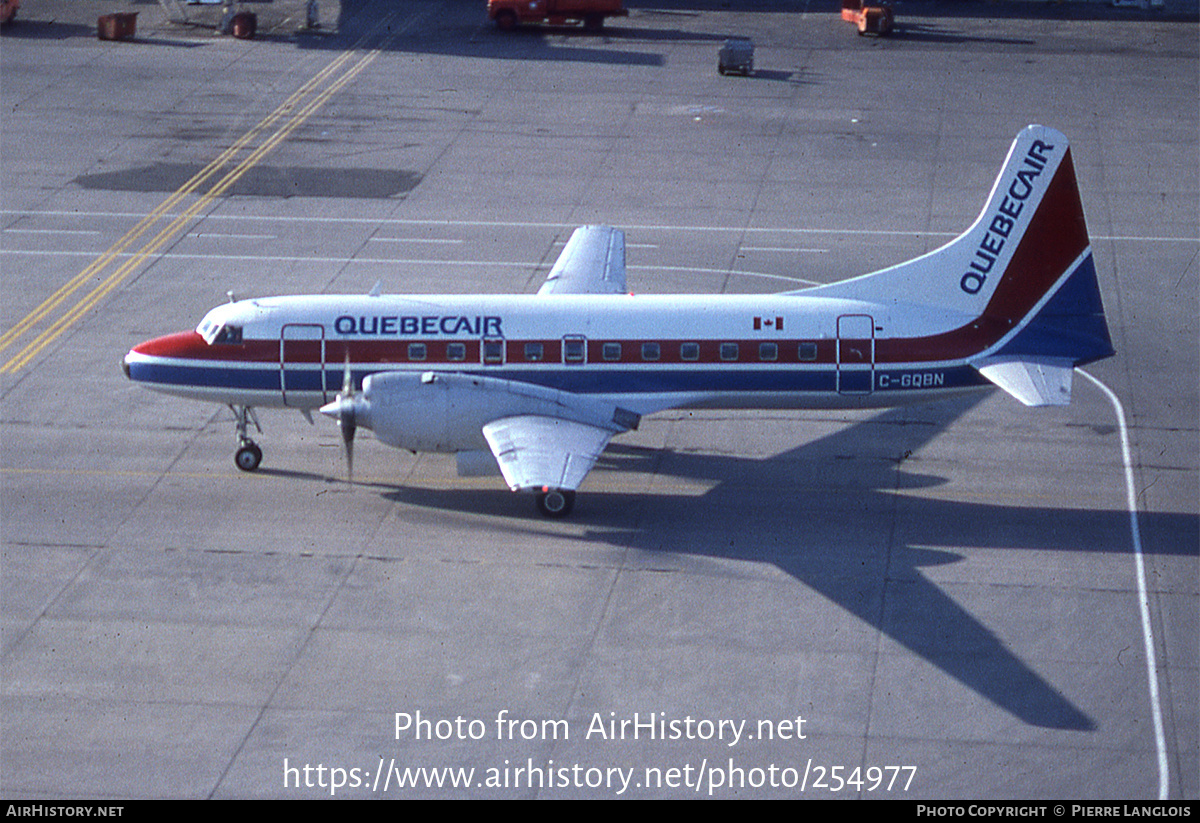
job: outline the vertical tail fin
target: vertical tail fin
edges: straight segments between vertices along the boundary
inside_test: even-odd
[[[1017,135],[981,214],[968,230],[947,245],[921,257],[875,273],[808,292],[880,302],[917,304],[942,312],[956,324],[970,324],[977,345],[966,358],[989,379],[1028,405],[1064,404],[1069,401],[1072,367],[1114,354],[1105,318],[1068,140],[1059,132],[1043,126],[1028,126]]]
[[[1065,136],[1044,127],[1031,145],[998,208],[1003,212],[1005,200],[1034,186],[1023,179],[1032,157],[1040,161],[1038,147],[1045,147],[1045,154],[1061,151],[1061,156],[1029,223],[983,312],[984,320],[1012,325],[1012,330],[972,362],[983,375],[1028,406],[1065,405],[1070,399],[1072,370],[1076,366],[1114,354],[1105,316],[1070,151]],[[1031,126],[1019,136],[1014,148],[1035,128]]]

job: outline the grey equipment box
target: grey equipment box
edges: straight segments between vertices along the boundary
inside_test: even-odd
[[[723,75],[730,72],[738,72],[747,76],[753,73],[754,53],[754,45],[752,39],[745,37],[730,37],[724,41],[719,53],[718,68],[719,73]]]

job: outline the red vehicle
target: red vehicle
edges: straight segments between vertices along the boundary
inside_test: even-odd
[[[859,34],[873,33],[881,36],[890,33],[894,27],[894,14],[890,6],[878,0],[843,0],[841,15],[844,21],[855,23]]]
[[[488,0],[488,16],[503,30],[511,30],[521,23],[540,23],[547,22],[554,25],[580,22],[589,30],[602,29],[606,17],[628,16],[628,10],[624,8],[622,0]]]

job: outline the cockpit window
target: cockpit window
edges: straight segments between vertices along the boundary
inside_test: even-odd
[[[214,337],[213,343],[236,344],[242,342],[242,327],[228,324],[223,326],[219,329]]]
[[[204,320],[196,330],[205,340],[209,344],[236,344],[242,342],[242,327],[230,324],[223,324],[209,320]]]

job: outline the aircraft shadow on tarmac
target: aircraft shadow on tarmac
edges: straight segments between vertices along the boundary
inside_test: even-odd
[[[491,528],[552,535],[657,553],[770,563],[1028,725],[1072,731],[1093,731],[1095,722],[1008,648],[997,635],[930,581],[920,569],[963,560],[952,548],[976,547],[1055,552],[1129,552],[1129,514],[1123,509],[1064,509],[941,500],[910,493],[946,483],[943,478],[908,472],[904,460],[976,404],[978,398],[886,412],[776,456],[763,459],[612,445],[596,468],[717,482],[703,495],[647,492],[610,493],[582,491],[571,522],[588,524],[582,537],[555,531],[559,525],[533,519],[531,503],[506,491],[392,488],[383,495],[399,504],[436,511],[441,521],[450,513],[521,516],[520,524],[491,523]],[[1142,514],[1142,527],[1177,535],[1179,553],[1195,553],[1200,519],[1192,515]]]
[[[1006,46],[1034,46],[1036,41],[1026,38],[1009,38],[969,35],[960,30],[956,30],[925,24],[898,22],[891,36],[899,40],[918,42],[961,45],[970,43]]]

